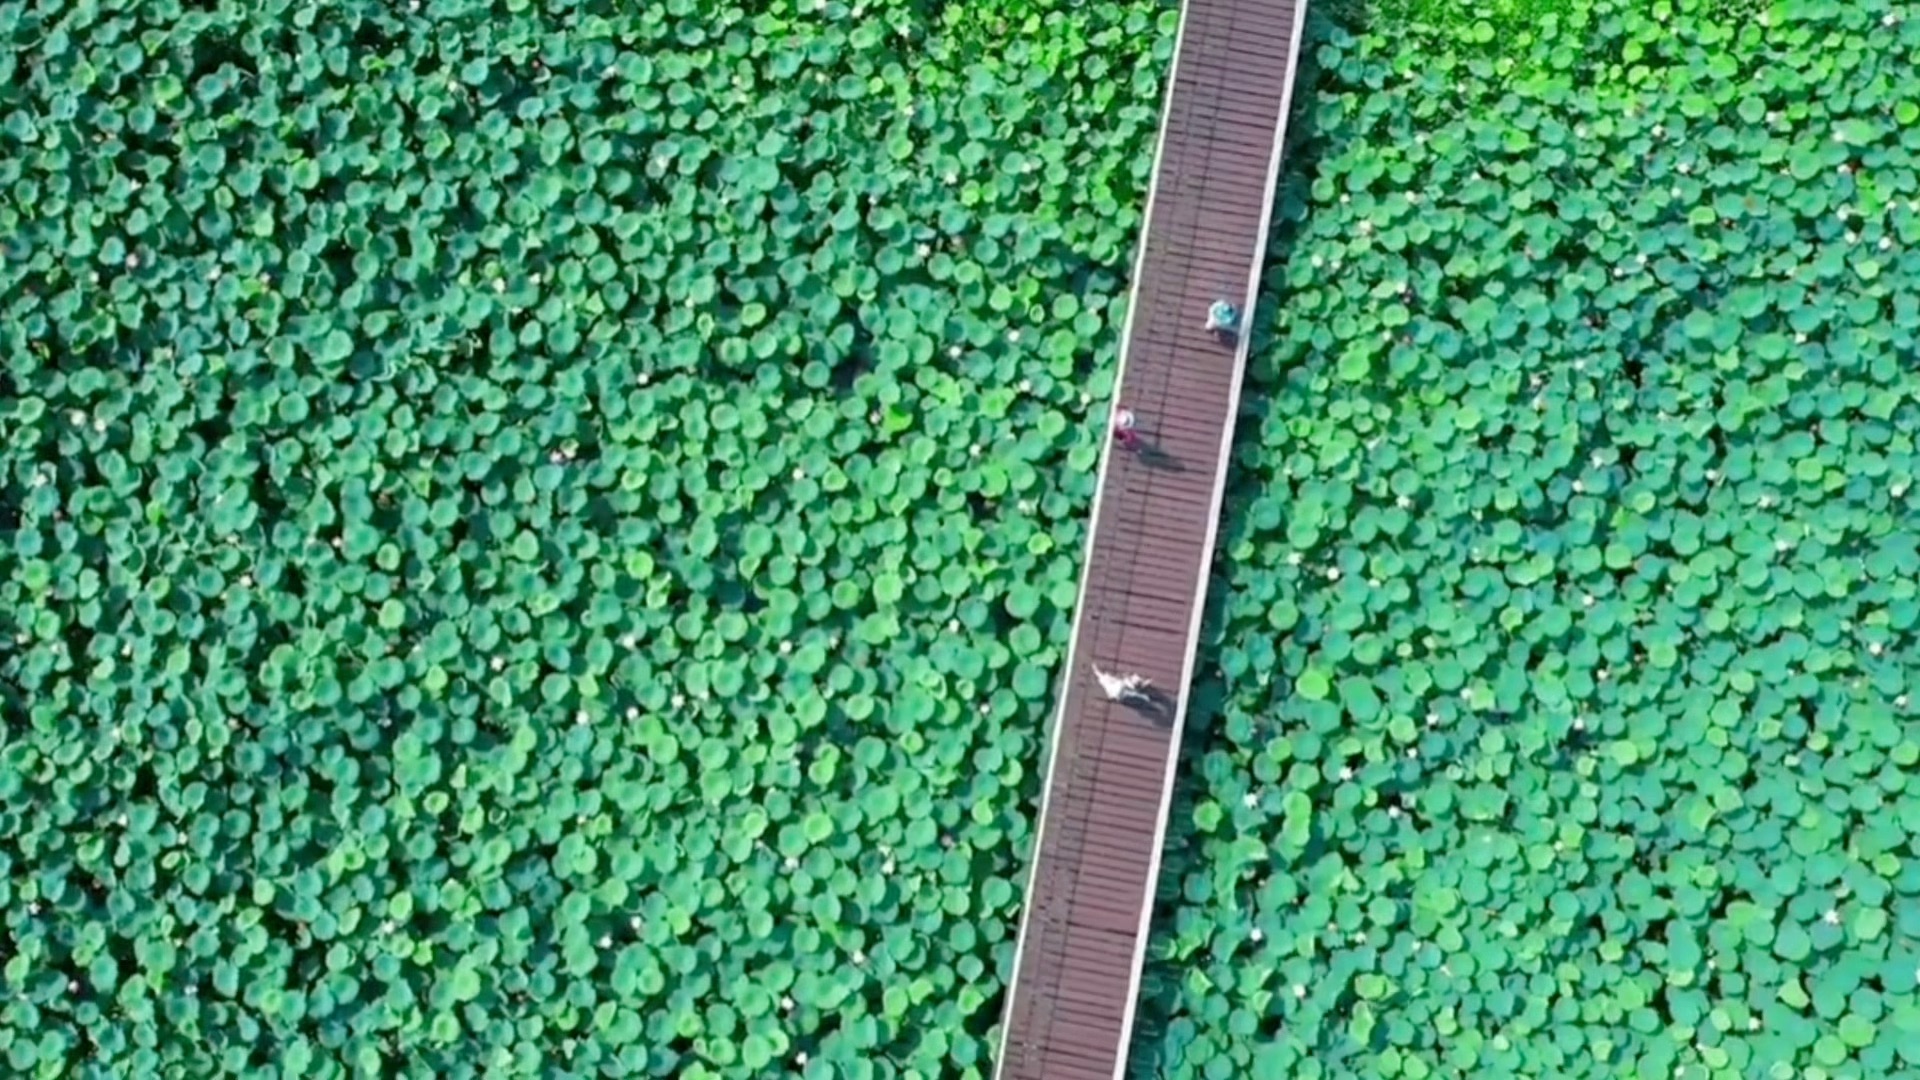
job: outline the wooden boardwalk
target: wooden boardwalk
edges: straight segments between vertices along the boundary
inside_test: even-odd
[[[1103,457],[1060,707],[1053,723],[1040,818],[994,1076],[998,1080],[1117,1080],[1124,1076],[1173,784],[1246,358],[1247,335],[1223,344],[1204,331],[1206,312],[1214,299],[1230,299],[1250,326],[1265,250],[1307,0],[1186,0],[1176,43],[1121,351],[1117,398],[1137,413],[1141,432],[1164,459],[1110,451]],[[1110,703],[1092,676],[1093,664],[1113,673],[1139,672],[1172,696],[1158,715]]]

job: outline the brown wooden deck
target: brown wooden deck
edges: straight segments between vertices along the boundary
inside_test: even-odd
[[[1060,707],[1053,723],[1042,806],[995,1072],[996,1080],[1117,1080],[1124,1076],[1174,776],[1246,358],[1247,334],[1221,345],[1203,330],[1208,305],[1221,297],[1237,303],[1244,328],[1252,323],[1307,0],[1186,0],[1172,66],[1121,352],[1117,396],[1177,470],[1110,449],[1103,459]],[[1093,663],[1114,673],[1138,672],[1174,696],[1172,710],[1157,718],[1108,702],[1091,673]]]

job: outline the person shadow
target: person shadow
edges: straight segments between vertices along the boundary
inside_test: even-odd
[[[1158,687],[1152,685],[1128,691],[1120,700],[1120,704],[1162,729],[1171,729],[1177,710],[1177,703],[1172,695]]]
[[[1132,456],[1144,466],[1153,470],[1174,473],[1185,472],[1185,465],[1181,460],[1164,449],[1157,439],[1142,437],[1129,451]]]

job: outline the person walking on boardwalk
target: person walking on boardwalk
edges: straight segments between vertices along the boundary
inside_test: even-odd
[[[1142,447],[1141,438],[1136,428],[1137,418],[1130,408],[1122,406],[1116,408],[1113,421],[1113,436],[1116,444],[1123,450],[1137,453]]]
[[[1092,666],[1095,677],[1107,698],[1112,701],[1124,703],[1150,700],[1148,689],[1151,684],[1147,679],[1136,673],[1118,675],[1101,670],[1096,663]]]
[[[1208,309],[1206,324],[1206,330],[1210,333],[1223,338],[1236,334],[1239,319],[1238,312],[1234,305],[1222,298],[1213,302]]]

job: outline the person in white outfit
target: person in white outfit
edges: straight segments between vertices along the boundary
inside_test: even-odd
[[[1137,674],[1118,675],[1104,671],[1095,664],[1093,670],[1095,676],[1109,700],[1120,702],[1146,699],[1150,681]]]

